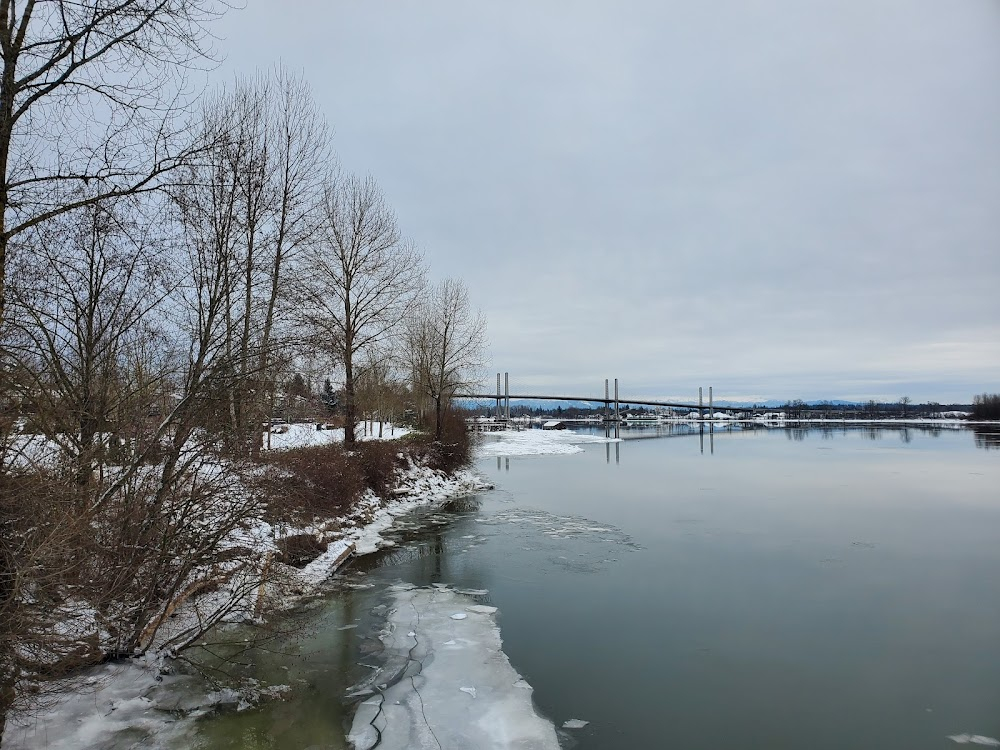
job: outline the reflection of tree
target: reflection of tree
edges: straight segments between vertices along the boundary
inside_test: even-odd
[[[976,446],[988,450],[995,449],[1000,450],[1000,425],[991,425],[987,426],[973,426],[974,439]]]
[[[397,544],[378,553],[372,561],[374,567],[409,568],[403,575],[405,579],[415,582],[450,582],[454,576],[448,565],[456,562],[455,535],[459,533],[456,525],[462,521],[464,516],[477,512],[481,504],[480,498],[476,494],[452,499],[435,510],[418,511],[405,518],[405,530],[395,537]]]

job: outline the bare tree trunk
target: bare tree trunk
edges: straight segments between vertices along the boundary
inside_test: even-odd
[[[434,400],[435,402],[435,440],[440,440],[443,432],[442,409],[442,395],[438,393]]]
[[[345,446],[350,447],[354,446],[356,439],[355,429],[357,417],[356,412],[356,397],[353,358],[350,354],[350,343],[346,343],[344,351],[349,353],[345,359],[344,366],[345,370],[344,401],[345,436],[344,441]]]
[[[373,180],[339,176],[326,190],[323,238],[310,252],[307,259],[308,272],[300,278],[301,313],[303,322],[345,370],[344,399],[346,445],[353,445],[356,439],[357,401],[357,375],[355,358],[375,351],[400,329],[403,321],[412,308],[423,278],[421,258],[412,246],[400,238],[395,218]]]

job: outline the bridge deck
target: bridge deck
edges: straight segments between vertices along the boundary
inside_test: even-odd
[[[555,395],[528,395],[514,394],[498,396],[494,394],[465,394],[457,397],[469,399],[479,399],[492,401],[509,399],[528,400],[575,401],[589,403],[597,403],[612,406],[616,403],[614,398],[607,399],[599,397]],[[618,404],[675,408],[696,411],[700,408],[696,405],[686,404],[654,400],[634,399],[619,397],[617,401]],[[748,411],[743,407],[737,407],[713,405],[713,410],[728,412],[739,411]],[[701,409],[707,409],[709,404],[704,404]]]

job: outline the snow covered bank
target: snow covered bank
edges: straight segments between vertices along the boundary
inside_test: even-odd
[[[348,738],[358,750],[408,748],[510,750],[517,748],[537,750],[557,750],[559,746],[554,725],[534,712],[531,686],[515,671],[504,654],[499,629],[494,620],[496,608],[475,604],[473,598],[441,586],[429,589],[403,584],[395,587],[395,604],[382,639],[386,648],[387,666],[370,681],[374,695],[359,706]]]
[[[507,431],[485,434],[482,443],[477,449],[477,457],[484,457],[570,454],[582,452],[581,444],[596,443],[620,442],[616,439],[586,434],[570,430],[551,430],[529,429],[520,431]]]
[[[398,518],[420,507],[440,504],[452,498],[492,488],[477,475],[463,469],[450,475],[422,466],[412,464],[400,477],[399,486],[392,497],[383,499],[369,491],[357,504],[349,515],[301,527],[283,525],[278,529],[260,518],[232,542],[249,550],[260,565],[270,565],[270,570],[262,571],[257,567],[223,582],[218,589],[206,595],[189,599],[176,609],[157,634],[157,645],[170,645],[186,633],[198,631],[208,612],[228,610],[222,620],[228,622],[242,622],[258,620],[262,609],[279,610],[294,607],[302,596],[314,593],[342,564],[349,548],[355,555],[369,554],[395,543],[382,536],[392,528]],[[314,535],[327,545],[325,551],[302,568],[266,562],[278,553],[278,539],[304,533]]]
[[[152,650],[143,658],[92,668],[65,682],[67,690],[49,710],[33,715],[11,715],[1,741],[4,749],[27,750],[31,748],[73,749],[181,746],[186,734],[192,731],[193,719],[220,706],[243,708],[274,695],[281,686],[268,688],[250,682],[239,689],[211,693],[198,678],[172,674],[168,652]],[[466,470],[449,475],[412,463],[401,475],[399,487],[392,497],[383,499],[369,493],[348,517],[306,527],[275,527],[260,518],[230,541],[233,546],[249,549],[249,557],[262,566],[276,553],[278,538],[297,533],[315,533],[328,543],[326,552],[301,569],[274,563],[263,588],[258,585],[260,570],[246,570],[220,583],[218,588],[206,594],[188,598],[173,611],[156,636],[161,645],[197,629],[208,611],[227,611],[221,621],[240,622],[257,619],[262,611],[272,611],[293,605],[304,594],[312,593],[332,575],[344,550],[353,544],[357,554],[367,554],[394,543],[382,537],[399,517],[416,508],[444,502],[450,498],[489,488],[478,476]]]

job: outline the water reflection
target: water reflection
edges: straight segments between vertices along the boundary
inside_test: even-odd
[[[977,425],[972,428],[976,447],[987,450],[996,449],[1000,450],[1000,425]]]
[[[604,431],[605,437],[609,442],[605,444],[606,446],[606,463],[610,464],[610,447],[612,438],[616,441],[620,441],[620,427],[619,423],[614,423],[613,430],[610,423],[606,423]],[[620,464],[620,442],[615,442],[615,461],[616,465]]]
[[[357,560],[343,575],[343,590],[320,611],[310,612],[315,631],[298,650],[298,660],[275,663],[271,682],[292,685],[288,700],[212,719],[210,748],[264,747],[276,750],[343,746],[341,724],[349,725],[351,710],[340,701],[380,663],[380,614],[391,604],[383,587],[397,581],[451,584],[499,607],[505,654],[534,686],[540,712],[558,722],[579,715],[593,722],[578,738],[580,750],[610,747],[722,747],[763,746],[777,750],[810,748],[875,747],[939,748],[950,734],[995,729],[998,612],[996,462],[971,447],[962,431],[973,432],[976,448],[1000,449],[1000,426],[773,426],[690,423],[585,429],[592,435],[614,438],[616,464],[628,452],[624,471],[601,466],[597,443],[572,460],[530,460],[497,462],[498,490],[404,517],[388,535],[396,546]],[[714,433],[720,433],[720,457],[691,461],[695,449],[714,454]],[[840,444],[809,445],[812,434]],[[920,694],[919,721],[913,721],[913,696]],[[677,467],[665,484],[665,465]]]
[[[704,443],[705,425],[700,423],[699,428],[699,435],[700,453],[704,455]],[[714,424],[709,423],[709,433],[710,455],[714,455]]]

